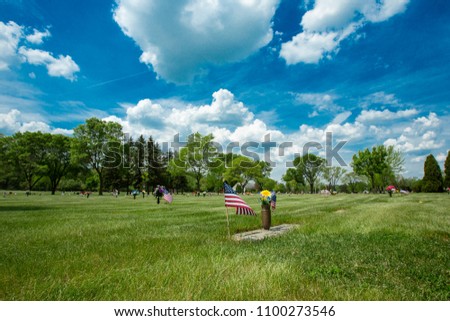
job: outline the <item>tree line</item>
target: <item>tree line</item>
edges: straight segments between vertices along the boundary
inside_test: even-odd
[[[360,192],[367,190],[374,192],[383,192],[386,186],[391,184],[410,191],[439,192],[450,186],[450,151],[445,162],[444,175],[433,155],[428,156],[425,162],[423,179],[405,178],[400,175],[403,169],[404,161],[402,154],[391,146],[377,146],[357,152],[353,157],[351,165],[353,172],[347,172],[344,168],[327,166],[326,160],[313,154],[309,154],[298,157],[294,160],[294,167],[288,169],[282,178],[283,182],[278,182],[270,178],[271,166],[267,162],[231,153],[221,153],[214,142],[213,134],[205,135],[195,133],[189,136],[185,145],[179,149],[171,150],[162,147],[150,137],[146,139],[142,135],[136,139],[124,135],[122,126],[118,123],[105,121],[95,118],[91,118],[74,129],[73,137],[39,132],[19,132],[10,136],[0,135],[0,189],[50,190],[54,195],[57,190],[68,191],[97,191],[101,195],[106,191],[118,190],[129,193],[133,190],[145,190],[148,194],[158,185],[164,185],[177,192],[194,191],[220,192],[225,179],[240,192],[252,189],[266,189],[284,192],[316,192],[321,189],[344,192]]]
[[[50,190],[54,195],[57,190],[68,191],[98,191],[100,196],[105,191],[119,190],[129,193],[133,190],[145,190],[148,194],[158,185],[163,185],[178,192],[191,191],[204,191],[219,192],[223,187],[224,178],[234,185],[238,184],[240,189],[244,189],[250,180],[257,181],[260,187],[275,188],[276,182],[269,177],[271,169],[268,163],[229,153],[219,153],[213,142],[213,135],[204,136],[198,133],[190,135],[185,146],[175,151],[165,150],[151,137],[146,139],[142,135],[135,140],[124,135],[122,126],[118,123],[105,121],[95,118],[91,118],[74,129],[73,137],[39,132],[19,132],[9,136],[0,135],[0,189]]]
[[[444,166],[444,175],[434,156],[430,154],[424,164],[424,175],[423,179],[413,178],[406,178],[401,175],[404,169],[404,155],[392,146],[378,145],[371,149],[367,148],[353,155],[351,165],[353,171],[349,172],[341,167],[327,166],[327,160],[312,154],[308,154],[294,159],[294,168],[288,169],[283,178],[286,183],[286,189],[290,191],[314,193],[322,189],[349,193],[368,192],[384,192],[387,186],[392,185],[399,189],[415,192],[441,192],[450,187],[450,150],[448,154]]]

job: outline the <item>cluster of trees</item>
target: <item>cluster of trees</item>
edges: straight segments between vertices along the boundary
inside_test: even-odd
[[[344,168],[327,166],[326,160],[313,154],[304,155],[295,159],[293,168],[289,168],[282,178],[285,184],[277,182],[269,177],[272,169],[269,163],[230,153],[222,153],[213,140],[213,135],[191,134],[183,147],[173,150],[164,150],[150,137],[146,140],[142,135],[135,140],[131,136],[125,139],[121,124],[103,121],[96,118],[91,118],[74,129],[73,137],[37,132],[16,133],[11,136],[0,135],[0,189],[50,190],[54,194],[57,189],[65,191],[97,190],[101,196],[103,191],[122,190],[128,193],[135,189],[151,192],[157,185],[164,185],[176,191],[201,191],[220,192],[224,178],[240,192],[247,190],[250,182],[254,182],[254,189],[274,189],[281,192],[316,192],[322,189],[344,192],[361,192],[365,190],[382,193],[387,185],[394,185],[399,188],[412,191],[439,192],[450,186],[450,151],[445,162],[444,177],[435,158],[431,155],[427,157],[424,166],[424,179],[405,178],[400,175],[403,169],[404,159],[401,153],[392,147],[378,146],[360,151],[352,157],[352,172],[347,172]]]
[[[420,191],[425,192],[442,192],[446,188],[450,188],[450,152],[449,150],[444,166],[445,180],[442,174],[440,166],[432,154],[426,158],[424,166],[424,176],[420,183]]]
[[[141,135],[136,141],[131,137],[125,139],[121,124],[103,121],[96,118],[91,118],[74,129],[73,137],[37,132],[16,133],[11,136],[0,136],[0,189],[51,190],[53,195],[57,189],[69,191],[97,190],[101,196],[104,191],[121,190],[128,192],[135,189],[151,192],[157,185],[164,185],[181,192],[190,190],[199,191],[205,190],[219,192],[223,187],[223,177],[233,185],[238,185],[240,189],[244,189],[250,180],[256,181],[261,188],[275,188],[276,182],[269,178],[271,168],[268,163],[233,154],[220,154],[213,141],[213,135],[202,136],[199,132],[190,136],[185,146],[175,151],[164,151],[151,137],[146,139]]]
[[[343,167],[337,167],[327,166],[325,159],[312,154],[308,154],[301,157],[297,157],[294,161],[295,168],[288,169],[287,173],[283,176],[283,180],[287,182],[289,186],[294,186],[301,187],[307,185],[310,193],[314,193],[318,188],[336,191],[339,183],[343,183],[339,186],[340,191],[351,192],[360,192],[367,189],[374,191],[382,192],[386,186],[395,181],[396,177],[403,169],[404,160],[400,152],[395,150],[392,146],[388,147],[384,146],[376,146],[372,150],[366,149],[357,153],[353,156],[352,163],[353,172],[347,172]]]
[[[70,138],[62,135],[45,134],[40,132],[34,133],[28,132],[22,133],[18,132],[12,136],[0,136],[0,182],[3,188],[24,188],[31,190],[37,186],[45,177],[50,190],[54,192],[60,183],[62,178],[69,172],[71,163],[70,150]]]
[[[353,156],[351,165],[353,172],[348,172],[342,167],[326,166],[326,160],[311,154],[298,157],[294,160],[294,168],[289,168],[283,178],[286,183],[286,190],[293,192],[308,192],[313,193],[323,189],[351,193],[356,193],[365,191],[384,192],[387,185],[393,185],[400,189],[417,192],[441,192],[446,188],[450,187],[450,150],[445,161],[443,176],[439,165],[433,155],[428,156],[424,165],[424,179],[412,178],[406,178],[401,175],[404,164],[404,158],[401,153],[392,146],[379,145],[372,148],[359,151]]]

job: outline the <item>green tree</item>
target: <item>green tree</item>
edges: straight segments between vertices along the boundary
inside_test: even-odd
[[[179,155],[179,159],[176,160],[176,163],[184,167],[189,174],[195,179],[197,191],[200,191],[200,184],[201,180],[207,173],[213,161],[214,162],[217,155],[217,150],[213,143],[214,136],[211,134],[203,136],[199,133],[196,133],[189,136],[186,147],[182,148]]]
[[[404,169],[404,158],[403,154],[399,150],[395,150],[393,146],[388,146],[386,149],[387,154],[386,161],[387,167],[390,173],[395,176],[395,175],[399,175]]]
[[[122,166],[122,156],[120,153],[121,139],[123,136],[122,127],[119,123],[103,121],[96,118],[86,119],[86,123],[78,126],[74,129],[74,138],[72,141],[72,152],[74,156],[74,160],[84,164],[93,169],[98,176],[98,187],[99,195],[103,195],[104,181],[104,176],[106,168],[113,168],[118,166]]]
[[[173,159],[172,158],[169,162],[167,169],[168,174],[169,174],[172,185],[173,188],[177,190],[177,192],[179,191],[183,192],[189,189],[189,183],[187,177],[188,174],[185,167],[180,166],[180,164]]]
[[[379,192],[384,192],[385,187],[389,185],[398,185],[397,178],[403,170],[404,160],[403,154],[399,151],[395,150],[393,146],[388,146],[386,149],[387,154],[386,159],[386,166],[380,174],[376,174],[377,178],[376,178],[379,183],[378,188]]]
[[[211,191],[218,192],[223,189],[223,174],[224,176],[227,155],[221,153],[217,154],[216,161],[214,165],[210,166],[209,170],[204,180],[204,186],[207,191]]]
[[[162,151],[158,143],[154,141],[151,135],[147,141],[147,156],[145,161],[147,169],[147,187],[148,191],[152,190],[158,185],[166,185],[168,182],[168,176],[170,177],[167,172],[167,165],[170,161],[170,157],[168,153],[165,155]],[[179,181],[183,184],[183,179]]]
[[[443,179],[441,169],[439,165],[434,156],[431,153],[426,159],[424,165],[424,176],[422,180],[422,192],[426,192],[430,193],[437,192],[443,192]]]
[[[27,189],[31,191],[34,187],[46,174],[47,169],[44,162],[44,159],[46,155],[46,135],[40,132],[28,132],[22,133],[18,132],[13,135],[10,142],[6,156],[12,164],[15,173],[26,183]]]
[[[358,153],[353,156],[351,165],[354,171],[357,175],[361,175],[367,177],[372,188],[375,189],[376,185],[375,181],[376,177],[376,174],[381,174],[387,167],[386,159],[387,155],[386,148],[381,145],[381,146],[372,147],[372,151],[366,149],[363,151],[358,151]]]
[[[286,184],[287,189],[291,192],[298,192],[302,186],[306,185],[305,184],[303,174],[300,170],[300,168],[295,167],[297,168],[288,168],[286,172],[282,177],[282,180],[287,183]]]
[[[417,181],[413,183],[412,190],[413,192],[417,193],[422,192],[423,183],[422,180],[417,180]]]
[[[130,186],[132,185],[133,177],[133,172],[132,168],[134,165],[134,154],[133,156],[134,151],[133,146],[134,146],[134,142],[132,137],[128,137],[123,144],[123,162],[119,169],[121,178],[119,186],[125,186],[126,190],[126,194],[129,195],[130,193]]]
[[[3,189],[7,189],[11,187],[18,187],[17,184],[17,175],[15,175],[15,170],[13,164],[12,156],[10,152],[12,147],[13,140],[11,136],[0,135],[0,183]],[[16,182],[12,182],[15,180]]]
[[[275,185],[275,190],[280,193],[284,193],[286,192],[286,188],[285,184],[279,183],[277,183],[276,187]]]
[[[46,134],[46,152],[44,156],[44,163],[46,166],[46,174],[50,181],[50,187],[53,196],[61,180],[66,174],[68,170],[71,163],[70,144],[70,138],[66,136],[60,135],[56,135]]]
[[[398,176],[396,180],[397,182],[395,186],[403,190],[412,191],[414,190],[414,186],[420,181],[418,178],[414,177],[410,178],[406,178],[402,176]]]
[[[77,191],[83,190],[82,182],[79,180],[75,180],[77,179],[63,177],[59,185],[60,190],[65,191]]]
[[[358,153],[353,156],[351,165],[355,174],[364,176],[368,178],[372,190],[384,190],[384,185],[388,184],[390,180],[395,179],[395,175],[401,172],[403,168],[404,159],[402,155],[399,151],[395,150],[393,146],[386,147],[382,145],[372,147],[372,150],[366,149],[363,151],[358,151]]]
[[[340,167],[328,167],[328,166],[323,168],[323,177],[328,183],[328,190],[336,190],[336,186],[343,177],[345,175],[346,171],[344,168]]]
[[[363,191],[367,187],[365,183],[366,183],[367,179],[365,176],[361,176],[353,172],[348,172],[350,173],[346,173],[343,179],[343,181],[347,186],[347,192],[351,193],[355,193]]]
[[[272,168],[268,162],[264,161],[255,161],[256,168],[257,170],[255,173],[253,178],[258,185],[263,189],[268,189],[272,190],[275,186],[277,182],[270,178],[270,174],[272,170]]]
[[[449,149],[444,165],[444,176],[445,174],[444,183],[444,188],[450,188],[450,151]]]
[[[100,182],[99,181],[99,177],[96,172],[91,172],[91,175],[86,178],[85,184],[84,188],[85,187],[87,191],[92,191],[98,189],[99,187]]]
[[[269,177],[265,177],[257,184],[261,184],[260,185],[261,190],[267,190],[271,191],[276,189],[277,185],[277,181],[274,180]]]
[[[305,180],[309,185],[311,194],[314,193],[314,187],[323,170],[326,161],[322,158],[313,154],[306,154],[301,157],[297,157],[294,161],[294,165],[297,169],[298,172],[302,174]]]
[[[142,190],[144,184],[143,180],[149,175],[144,175],[146,163],[147,163],[147,155],[146,141],[142,134],[131,147],[132,165],[130,169],[132,176],[132,184],[135,189]]]
[[[271,168],[267,163],[263,161],[253,160],[247,157],[239,155],[239,156],[234,155],[231,160],[228,164],[224,174],[224,178],[233,186],[237,183],[239,184],[241,189],[244,190],[249,182],[253,180],[261,186],[263,179],[268,177],[270,173]]]

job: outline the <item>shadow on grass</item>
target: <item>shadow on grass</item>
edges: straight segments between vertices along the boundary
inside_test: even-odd
[[[10,206],[0,207],[0,213],[15,212],[26,212],[41,211],[50,209],[51,208],[46,206],[42,206],[30,205],[31,206],[24,205],[20,205],[16,206]]]

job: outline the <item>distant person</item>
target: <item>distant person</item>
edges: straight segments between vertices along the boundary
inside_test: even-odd
[[[157,199],[157,204],[160,204],[160,199],[163,195],[163,190],[161,186],[159,185],[157,185],[156,190],[155,188],[154,194]]]

